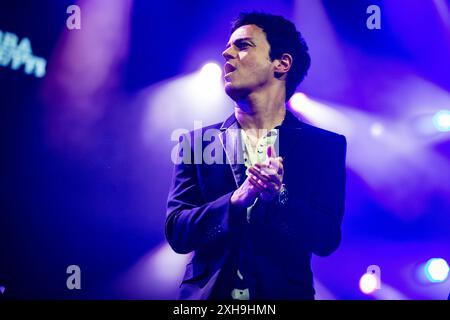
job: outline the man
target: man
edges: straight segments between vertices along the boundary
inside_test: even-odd
[[[241,14],[233,25],[230,38],[223,55],[225,62],[225,91],[235,102],[234,114],[222,123],[203,128],[199,135],[193,132],[183,138],[193,146],[199,143],[205,149],[210,141],[220,140],[225,163],[194,163],[193,148],[182,151],[189,160],[175,165],[173,184],[169,194],[166,224],[166,237],[172,248],[182,254],[194,252],[192,259],[187,265],[180,292],[180,299],[250,300],[257,299],[314,299],[313,277],[311,269],[311,255],[327,256],[337,249],[341,236],[340,227],[344,210],[346,141],[344,137],[303,123],[287,110],[285,104],[306,74],[310,64],[307,46],[294,24],[280,16],[254,12]],[[211,139],[200,139],[207,130],[216,129],[218,133]]]

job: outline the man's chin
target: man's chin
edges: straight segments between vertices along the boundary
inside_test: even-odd
[[[248,95],[249,91],[244,88],[240,88],[238,87],[234,84],[230,82],[226,82],[225,85],[225,91],[228,96],[233,100],[236,101],[240,100],[247,95]]]

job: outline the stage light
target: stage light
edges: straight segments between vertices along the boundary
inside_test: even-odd
[[[222,70],[218,63],[213,62],[209,62],[204,64],[196,75],[194,79],[196,79],[191,84],[192,88],[186,88],[190,97],[189,99],[199,107],[210,108],[210,106],[219,102],[223,95]]]
[[[204,65],[203,66],[200,71],[201,78],[205,80],[205,84],[211,81],[217,82],[221,78],[222,74],[222,70],[220,66],[217,63],[213,62],[209,62]]]
[[[378,280],[375,274],[365,273],[360,279],[359,284],[360,290],[365,294],[370,294],[377,290],[378,284]]]
[[[439,258],[433,258],[429,260],[428,261],[425,266],[425,274],[427,278],[430,282],[443,282],[448,278],[449,270],[449,266],[445,259]]]
[[[435,127],[438,131],[445,132],[450,131],[450,110],[442,110],[438,112],[433,116],[433,120],[432,120]]]
[[[377,122],[376,122],[372,124],[370,128],[371,135],[374,137],[378,137],[382,135],[384,131],[384,126],[381,124]]]
[[[366,294],[371,294],[375,291],[381,288],[381,270],[379,266],[377,265],[370,265],[367,269],[366,273],[360,278],[359,286],[361,291]]]
[[[290,98],[289,103],[292,109],[293,109],[296,111],[300,112],[306,107],[307,107],[309,100],[307,96],[303,93],[299,92],[297,92]]]

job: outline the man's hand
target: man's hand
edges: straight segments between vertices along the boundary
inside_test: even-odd
[[[267,150],[267,154],[268,158],[265,164],[256,164],[248,169],[250,174],[248,178],[250,182],[256,189],[259,192],[261,200],[266,201],[271,201],[278,197],[282,187],[284,171],[283,165],[281,157],[277,157],[274,150],[273,146],[269,146]]]
[[[233,193],[230,200],[231,204],[239,207],[246,208],[252,205],[255,201],[259,194],[258,191],[253,185],[250,181],[250,177],[247,177],[243,184]]]

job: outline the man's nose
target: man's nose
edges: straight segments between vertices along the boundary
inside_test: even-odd
[[[226,49],[222,52],[222,55],[226,61],[227,61],[233,58],[234,56],[233,57],[233,52],[231,47],[230,47]]]

